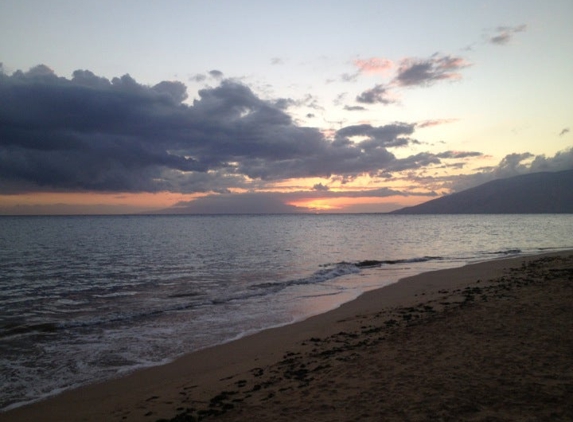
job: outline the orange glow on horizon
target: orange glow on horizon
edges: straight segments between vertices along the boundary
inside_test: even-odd
[[[293,205],[298,207],[302,207],[317,211],[322,211],[337,210],[341,208],[332,204],[332,200],[328,199],[314,199],[310,200],[300,201],[289,203],[289,205]]]
[[[8,209],[14,207],[28,209],[47,207],[75,207],[79,209],[92,207],[95,213],[99,213],[98,208],[105,209],[115,209],[119,212],[141,212],[164,209],[183,201],[191,201],[205,194],[184,194],[167,192],[149,193],[91,193],[39,192],[14,195],[0,195],[0,208]]]
[[[400,196],[378,197],[346,197],[342,196],[334,198],[313,198],[290,202],[287,204],[299,207],[306,208],[319,212],[385,212],[404,207],[416,205],[434,198],[430,196]]]
[[[88,214],[134,214],[160,211],[171,207],[179,203],[190,202],[201,197],[212,195],[208,193],[196,194],[186,194],[166,192],[150,193],[70,193],[56,192],[52,193],[43,192],[14,195],[0,195],[0,214],[6,215],[19,214],[24,215],[61,214],[65,215]],[[288,205],[299,207],[302,211],[323,213],[345,213],[388,212],[402,207],[415,205],[434,198],[430,196],[397,196],[382,197],[368,196],[368,188],[361,186],[352,187],[353,196],[345,196],[345,192],[339,188],[331,188],[328,192],[310,191],[311,187],[303,188],[302,183],[313,183],[318,180],[301,180],[299,185],[290,189],[280,186],[263,192],[270,194],[273,192],[278,194],[299,191],[313,192],[311,197],[287,201]],[[361,197],[356,195],[361,190],[365,196]],[[235,195],[241,195],[242,191],[236,191]]]

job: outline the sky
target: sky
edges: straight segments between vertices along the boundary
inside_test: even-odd
[[[567,0],[368,1],[150,0],[1,0],[0,9],[0,214],[115,214],[163,211],[177,213],[386,212],[463,190],[494,179],[541,171],[573,169],[573,1]]]

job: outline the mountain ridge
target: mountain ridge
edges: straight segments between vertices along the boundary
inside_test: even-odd
[[[499,214],[552,213],[573,213],[573,170],[566,170],[557,172],[542,172],[526,174],[503,179],[497,179],[472,188],[428,201],[419,205],[403,208],[390,212],[390,214]]]

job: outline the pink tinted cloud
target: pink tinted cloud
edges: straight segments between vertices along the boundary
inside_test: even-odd
[[[394,66],[394,64],[391,60],[383,58],[372,57],[368,59],[354,59],[353,64],[363,73],[372,73],[377,74],[381,73],[384,74],[389,72]]]

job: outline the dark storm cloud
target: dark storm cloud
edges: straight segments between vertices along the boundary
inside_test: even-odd
[[[395,160],[395,156],[384,148],[377,148],[366,152],[352,144],[342,144],[332,143],[320,151],[316,151],[311,155],[297,158],[280,160],[270,163],[262,159],[244,159],[238,168],[239,172],[253,178],[261,179],[267,181],[305,177],[330,177],[337,174],[351,176],[374,172]]]
[[[314,176],[327,178],[333,176],[349,179],[365,173],[374,174],[395,162],[396,158],[387,148],[407,145],[416,125],[400,123],[377,127],[366,125],[342,127],[331,140],[317,128],[298,126],[284,110],[289,104],[288,100],[267,101],[261,99],[248,87],[232,80],[223,80],[217,87],[201,89],[192,104],[183,103],[187,97],[186,86],[179,82],[164,81],[152,86],[141,85],[128,75],[110,80],[98,76],[87,70],[77,70],[71,79],[56,76],[48,67],[40,65],[27,72],[18,71],[11,75],[0,73],[0,193],[14,193],[28,191],[99,191],[152,192],[164,190],[182,192],[225,192],[231,187],[243,187],[257,179],[264,181]],[[308,106],[315,100],[310,97],[303,100]],[[356,143],[351,137],[363,137]]]
[[[360,103],[371,104],[375,104],[377,103],[382,104],[391,104],[396,101],[389,96],[390,91],[389,88],[382,84],[378,84],[371,89],[365,91],[360,94],[356,97],[356,101]]]
[[[493,44],[499,45],[503,45],[508,44],[516,33],[523,32],[527,30],[527,25],[523,24],[518,26],[501,26],[497,27],[495,35],[489,37],[489,42]]]
[[[307,155],[292,159],[277,161],[270,166],[260,159],[246,159],[242,162],[243,166],[238,169],[249,177],[267,180],[301,177],[300,175],[315,177],[330,177],[334,175],[355,176],[366,173],[372,174],[396,160],[395,156],[387,150],[387,148],[407,145],[411,140],[406,136],[413,133],[414,125],[403,123],[396,123],[377,127],[366,124],[344,127],[337,131],[332,142],[326,142],[316,149],[312,155]],[[355,141],[355,137],[361,138]]]

